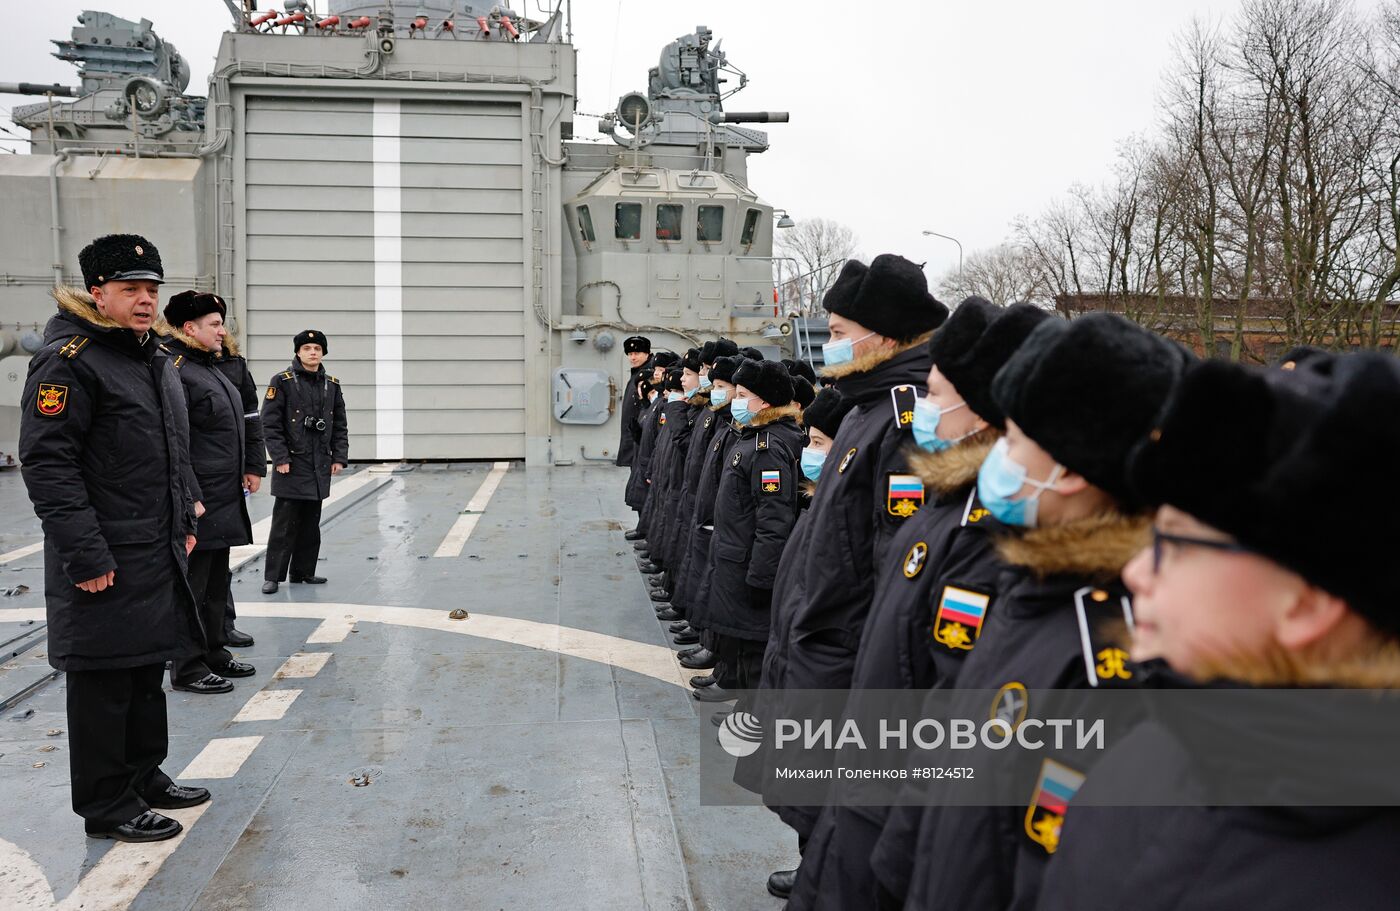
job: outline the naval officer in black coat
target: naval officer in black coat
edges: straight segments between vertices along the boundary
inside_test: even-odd
[[[615,464],[624,467],[631,467],[642,432],[638,417],[643,405],[642,395],[639,386],[640,382],[647,377],[651,358],[651,344],[649,339],[643,336],[632,336],[623,341],[623,349],[629,365],[629,375],[621,394],[620,415],[621,419],[620,436]]]
[[[267,451],[275,467],[271,488],[275,501],[266,559],[263,593],[272,594],[289,574],[292,583],[322,584],[327,580],[315,573],[320,544],[319,526],[322,503],[329,495],[331,479],[348,464],[348,423],[339,381],[325,371],[320,359],[328,352],[328,341],[322,332],[307,329],[294,338],[295,358],[289,369],[272,377],[263,401],[262,420]]]
[[[155,246],[138,235],[108,235],[83,248],[79,258],[87,291],[62,286],[54,290],[59,309],[45,329],[45,345],[31,360],[21,403],[20,453],[24,483],[45,532],[45,590],[49,664],[66,674],[72,805],[91,837],[154,842],[179,835],[181,824],[155,811],[193,806],[209,799],[208,790],[176,786],[160,768],[168,748],[165,696],[161,685],[166,661],[180,658],[202,647],[203,636],[185,578],[187,555],[196,542],[185,405],[180,382],[152,331],[163,268]]]

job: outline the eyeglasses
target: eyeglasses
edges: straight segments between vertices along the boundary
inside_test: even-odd
[[[1251,553],[1249,549],[1237,543],[1225,540],[1200,538],[1167,533],[1154,526],[1152,532],[1153,575],[1159,572],[1163,557],[1164,545],[1168,543],[1179,545],[1203,547],[1219,551],[1233,553]]]

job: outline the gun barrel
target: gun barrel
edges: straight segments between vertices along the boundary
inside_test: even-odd
[[[74,88],[57,84],[46,85],[21,82],[17,83],[0,82],[0,94],[46,95],[50,93],[57,96],[72,97],[77,97],[79,91]]]
[[[722,122],[729,123],[784,123],[789,122],[789,113],[785,111],[764,111],[760,112],[724,112]]]

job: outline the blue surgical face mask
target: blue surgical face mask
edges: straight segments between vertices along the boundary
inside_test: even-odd
[[[822,348],[824,361],[827,366],[834,366],[847,363],[854,359],[854,344],[876,335],[873,331],[858,339],[844,339],[823,344]]]
[[[981,466],[978,477],[978,499],[1000,523],[1029,528],[1037,526],[1038,505],[1041,494],[1052,487],[1063,473],[1063,467],[1057,464],[1047,481],[1029,479],[1027,468],[1010,457],[1008,440],[1004,438],[997,442]],[[1012,500],[1026,484],[1035,489],[1030,496],[1019,500]]]
[[[967,407],[965,402],[944,410],[926,397],[917,400],[912,428],[915,441],[921,448],[933,452],[938,452],[948,449],[972,434],[966,434],[952,440],[943,439],[936,434],[942,415]]]
[[[729,400],[729,393],[727,389],[716,387],[711,390],[710,396],[711,404],[718,407],[726,404]]]
[[[731,415],[738,424],[746,426],[753,420],[755,412],[751,411],[749,405],[751,401],[749,397],[735,397],[731,403]]]
[[[683,392],[683,397],[688,400],[692,398],[696,394],[700,391],[700,387],[699,386]]]
[[[699,388],[702,390],[710,388],[713,384],[707,375],[700,375],[699,380]]]
[[[667,402],[675,402],[680,401],[685,397],[681,392],[673,391],[667,392]]]
[[[800,467],[805,477],[814,482],[818,480],[827,453],[808,447],[803,450],[800,459]]]

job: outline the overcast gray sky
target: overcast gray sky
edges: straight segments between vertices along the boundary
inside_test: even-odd
[[[665,43],[703,23],[712,29],[733,63],[750,75],[750,87],[726,103],[731,110],[789,110],[793,122],[769,126],[773,149],[751,160],[750,183],[766,200],[799,218],[821,216],[844,222],[857,232],[865,256],[894,251],[927,263],[931,277],[957,264],[955,245],[919,234],[925,228],[960,238],[968,252],[1002,241],[1016,215],[1035,213],[1074,182],[1099,183],[1107,177],[1120,141],[1153,127],[1161,73],[1171,60],[1173,36],[1195,15],[1226,20],[1238,10],[1238,0],[1180,0],[1163,4],[1107,0],[1007,1],[996,3],[901,2],[868,5],[840,2],[573,0],[574,37],[579,56],[579,111],[607,112],[625,90],[645,89],[647,72]],[[45,0],[22,4],[25,14],[8,17],[0,41],[0,81],[76,83],[72,66],[51,57],[49,39],[65,37],[85,6],[133,19],[146,18],[192,62],[191,92],[202,94],[228,15],[221,0]],[[579,117],[576,135],[597,136],[592,119]],[[7,128],[9,107],[32,99],[0,95]]]

